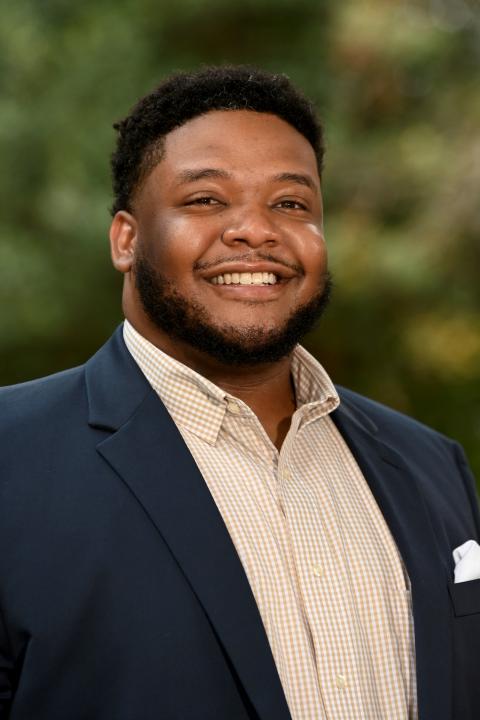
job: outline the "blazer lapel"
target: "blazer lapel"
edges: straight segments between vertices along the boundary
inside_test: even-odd
[[[262,720],[290,720],[290,715],[262,622],[247,579],[227,530],[205,483],[175,424],[127,351],[120,331],[87,363],[87,382],[90,410],[90,424],[114,431],[97,446],[97,450],[129,487],[156,527],[178,562],[209,618],[253,706]]]
[[[376,426],[346,400],[342,399],[342,403],[332,417],[350,449],[364,475],[393,535],[406,566],[411,581],[415,635],[419,720],[450,720],[451,714],[452,675],[450,609],[447,588],[446,571],[441,561],[428,511],[414,475],[397,452],[376,437]]]

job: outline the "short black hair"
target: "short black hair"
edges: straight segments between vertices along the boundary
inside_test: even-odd
[[[131,211],[133,198],[142,181],[161,159],[164,139],[167,134],[189,120],[213,110],[249,110],[276,115],[291,125],[309,141],[316,155],[319,173],[322,169],[324,152],[323,130],[312,103],[298,90],[285,74],[274,74],[246,65],[207,66],[194,73],[180,72],[170,76],[153,91],[138,101],[127,116],[112,126],[118,131],[117,144],[111,160],[114,200],[111,211],[112,215],[121,209]]]

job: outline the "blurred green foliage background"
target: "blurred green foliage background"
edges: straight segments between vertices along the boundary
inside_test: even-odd
[[[17,0],[1,4],[0,45],[0,271],[0,384],[18,382],[83,362],[107,337],[122,317],[120,303],[121,278],[111,269],[107,239],[110,203],[109,158],[115,137],[111,125],[171,70],[196,68],[200,63],[249,62],[289,75],[316,103],[327,129],[327,159],[324,180],[327,237],[336,290],[330,311],[306,344],[326,366],[334,380],[410,414],[463,442],[480,478],[480,189],[480,7],[477,0],[177,0],[171,3],[160,0]]]

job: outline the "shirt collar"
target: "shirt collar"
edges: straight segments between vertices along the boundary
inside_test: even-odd
[[[210,444],[215,445],[227,412],[237,416],[252,413],[245,403],[229,394],[200,374],[162,351],[136,331],[126,319],[122,331],[127,348],[152,387],[157,392],[177,426],[187,429]],[[297,346],[292,355],[292,376],[296,394],[297,410],[302,415],[302,424],[328,414],[338,407],[340,401],[335,388],[327,373],[316,359],[301,346]]]
[[[162,351],[136,331],[129,322],[125,319],[123,331],[124,340],[128,349],[154,390],[157,392],[172,418],[177,425],[188,429],[211,444],[215,444],[226,410],[226,392],[189,367]]]
[[[295,389],[297,408],[302,412],[304,421],[313,419],[328,414],[337,408],[341,402],[333,382],[323,367],[304,347],[297,345],[292,355],[291,371]]]

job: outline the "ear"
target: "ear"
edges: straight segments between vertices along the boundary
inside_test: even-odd
[[[132,268],[135,248],[137,239],[138,227],[135,218],[129,213],[123,210],[116,213],[112,221],[109,234],[110,238],[111,254],[112,262],[116,270],[122,273],[128,273]]]

